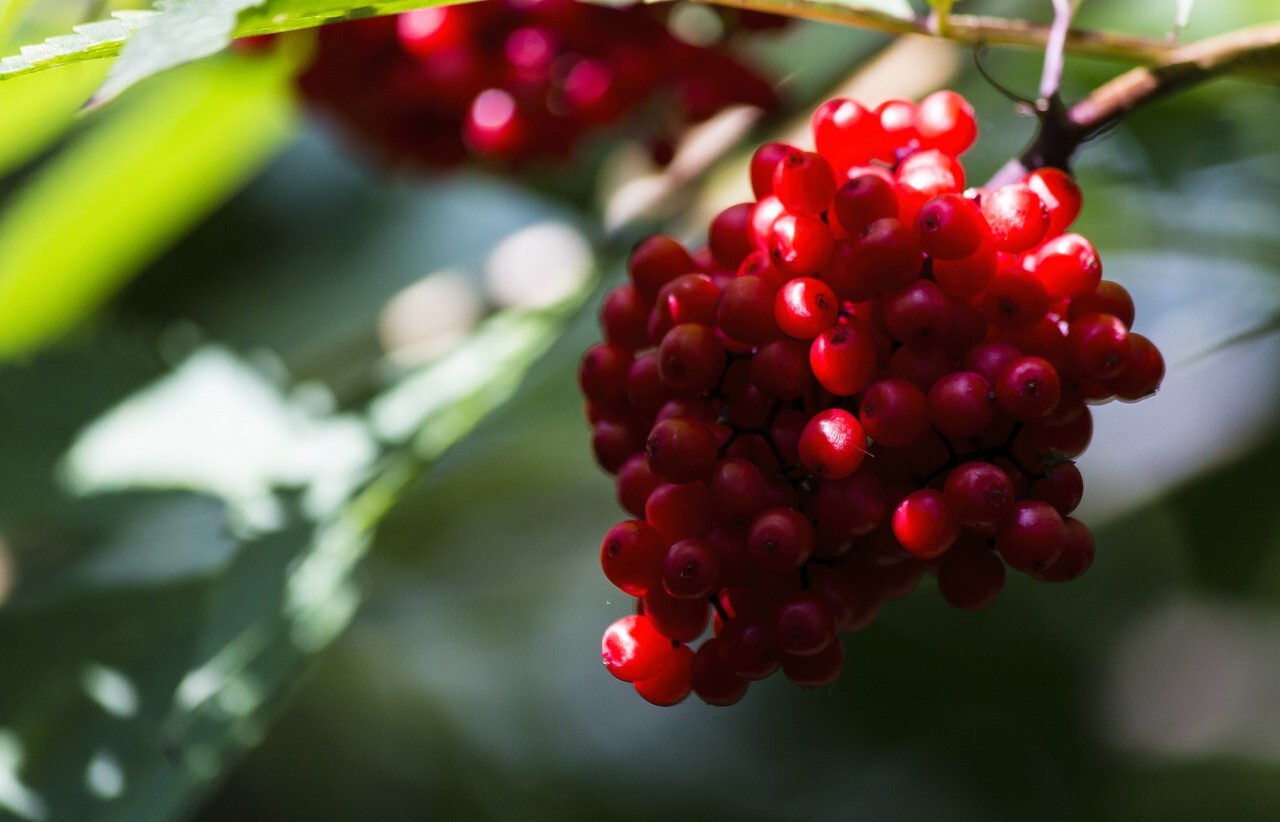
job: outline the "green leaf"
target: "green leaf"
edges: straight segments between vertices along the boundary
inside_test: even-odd
[[[243,184],[286,141],[293,121],[288,60],[280,55],[273,59],[225,60],[199,64],[147,87],[124,108],[82,136],[46,166],[38,178],[15,195],[0,218],[0,317],[0,357],[24,353],[54,338],[82,319],[183,231]]]
[[[41,44],[23,47],[20,54],[0,59],[0,80],[86,60],[123,55],[94,101],[103,104],[131,85],[158,72],[219,51],[235,38],[284,32],[343,20],[393,14],[427,6],[448,5],[472,0],[377,0],[363,4],[346,0],[167,0],[155,11],[113,11],[113,19],[73,27],[74,34],[50,38]]]
[[[33,0],[0,0],[0,46],[6,45],[9,41],[10,36],[21,23]]]
[[[66,131],[75,121],[76,113],[104,78],[107,66],[102,63],[81,63],[68,66],[64,70],[25,77],[13,82],[0,84],[0,110],[5,113],[0,119],[0,175],[18,166]]]
[[[245,9],[262,4],[263,0],[158,0],[157,13],[147,26],[138,30],[127,44],[119,60],[114,63],[106,80],[94,97],[92,104],[97,105],[113,98],[138,81],[172,67],[217,53],[230,42],[238,14]]]
[[[5,528],[25,573],[49,546],[65,546],[50,560],[64,565],[40,578],[20,577],[17,592],[0,612],[0,656],[23,663],[0,666],[0,773],[9,778],[8,807],[47,819],[171,819],[215,780],[235,755],[260,740],[267,718],[306,660],[344,629],[360,599],[350,575],[370,547],[372,529],[436,459],[506,400],[555,339],[592,284],[588,282],[553,307],[500,312],[450,354],[415,371],[381,401],[384,433],[393,441],[368,468],[371,479],[322,512],[300,505],[304,497],[275,488],[271,497],[285,513],[285,526],[264,535],[235,538],[219,525],[218,509],[207,496],[129,491],[106,494],[92,517],[75,516],[77,551],[67,551],[61,524],[96,499],[74,500],[58,489],[30,501],[44,509],[44,530],[11,506]],[[169,413],[166,425],[143,426],[152,446],[190,452],[192,432],[174,424],[191,409],[177,400],[193,384],[179,372],[131,396],[87,430],[84,439],[114,436],[138,436],[140,408]],[[74,370],[51,372],[43,356],[25,367],[0,367],[0,443],[42,437],[43,427],[26,418],[36,399],[6,403],[6,398],[34,382],[57,394],[72,388]],[[211,438],[222,443],[217,450],[264,445],[235,423]],[[216,475],[221,458],[204,449],[209,465],[188,466],[195,476]],[[206,426],[225,427],[226,415],[206,409]],[[81,368],[104,369],[99,345]],[[52,474],[49,460],[37,456],[37,475]],[[66,426],[55,425],[53,442],[62,443]],[[452,381],[462,368],[470,369],[465,384]],[[123,454],[138,451],[130,442],[119,442]],[[447,386],[443,397],[429,390]]]
[[[73,34],[52,37],[40,44],[21,47],[20,54],[0,58],[0,80],[75,62],[115,56],[132,33],[151,22],[157,13],[148,11],[115,11],[112,19],[73,26]]]

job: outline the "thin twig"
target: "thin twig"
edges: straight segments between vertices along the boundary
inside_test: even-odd
[[[939,27],[932,16],[903,17],[816,0],[696,0],[704,3],[852,26],[894,35],[912,34],[932,36],[970,45],[999,45],[1043,48],[1050,38],[1050,27],[1019,20],[988,16],[947,14],[945,27]],[[1164,41],[1112,32],[1072,29],[1065,34],[1065,48],[1069,53],[1133,63],[1155,63],[1174,48]]]
[[[1173,49],[1157,65],[1131,69],[1099,87],[1084,99],[1070,107],[1063,106],[1059,97],[1051,98],[1049,108],[1042,113],[1040,132],[1026,151],[999,171],[988,184],[993,187],[1018,180],[1029,170],[1048,166],[1066,169],[1076,150],[1085,142],[1110,128],[1133,111],[1193,86],[1227,75],[1245,73],[1254,68],[1271,66],[1280,61],[1280,20],[1209,38]]]
[[[1074,8],[1072,0],[1053,0],[1054,17],[1046,44],[1040,88],[1040,102],[1046,103],[1060,92],[1064,63],[1064,50]]]

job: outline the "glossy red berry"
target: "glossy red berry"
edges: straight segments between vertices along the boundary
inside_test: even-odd
[[[662,707],[668,707],[678,704],[686,699],[692,691],[692,664],[694,653],[686,644],[674,648],[670,657],[657,673],[633,683],[637,693],[649,703]]]
[[[892,520],[893,533],[902,548],[914,556],[923,559],[931,559],[940,555],[952,545],[959,535],[960,525],[948,506],[942,493],[931,489],[923,489],[910,493],[895,509]]]
[[[660,583],[662,572],[662,564],[667,544],[665,538],[655,529],[644,521],[630,520],[615,525],[605,536],[601,549],[601,561],[606,578],[623,592],[633,596],[641,596]]]
[[[813,339],[835,323],[840,307],[831,288],[820,280],[806,277],[791,280],[778,291],[774,304],[774,316],[779,328],[790,337],[801,340]]]
[[[602,658],[606,668],[612,675],[624,681],[633,682],[644,679],[659,672],[674,652],[671,641],[658,632],[647,617],[642,615],[630,615],[617,620],[606,630],[602,643]]]
[[[1027,573],[1040,573],[1051,567],[1063,551],[1066,539],[1066,529],[1061,515],[1050,504],[1037,500],[1026,500],[1014,504],[996,527],[996,545],[1004,561],[1013,569]]]
[[[797,150],[787,153],[776,165],[773,176],[772,192],[791,214],[817,216],[829,208],[835,193],[835,178],[830,164],[821,154]]]
[[[866,453],[867,439],[862,427],[857,418],[849,412],[838,408],[824,410],[813,416],[805,426],[800,436],[798,448],[801,463],[816,476],[826,479],[840,479],[851,475],[862,462]]]
[[[753,560],[764,570],[778,573],[796,570],[812,555],[814,543],[813,525],[800,512],[790,508],[773,508],[763,512],[751,523],[747,537],[747,546]]]

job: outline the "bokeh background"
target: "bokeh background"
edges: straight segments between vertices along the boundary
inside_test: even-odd
[[[742,198],[747,144],[794,132],[817,101],[843,86],[870,101],[953,86],[973,100],[983,131],[965,162],[972,180],[987,177],[1031,138],[1034,123],[977,72],[969,49],[806,23],[748,46],[778,81],[784,109],[748,128],[735,119],[707,138],[711,153],[663,176],[621,132],[599,137],[569,165],[520,176],[472,167],[434,175],[390,175],[296,105],[288,78],[302,57],[287,44],[270,54],[227,54],[158,76],[88,117],[71,117],[103,72],[91,62],[0,85],[0,490],[0,815],[23,819],[626,819],[1267,820],[1280,818],[1280,343],[1273,330],[1280,312],[1280,99],[1273,84],[1226,79],[1143,110],[1081,152],[1076,169],[1087,200],[1077,227],[1100,248],[1106,274],[1135,294],[1138,328],[1163,350],[1170,369],[1161,393],[1139,404],[1097,408],[1081,516],[1098,534],[1098,560],[1082,580],[1056,587],[1012,576],[999,602],[979,615],[951,610],[926,581],[846,644],[847,670],[835,687],[808,693],[775,676],[733,708],[652,707],[606,673],[595,654],[603,627],[632,607],[598,571],[598,540],[621,515],[609,479],[593,466],[574,373],[580,352],[595,340],[594,300],[619,277],[629,242],[658,226],[696,242],[709,214]],[[1177,3],[1082,3],[1077,23],[1159,37],[1169,29]],[[1268,0],[1197,3],[1186,37],[1201,37],[1275,16]],[[993,48],[980,56],[987,75],[1029,97],[1040,81],[1037,54]],[[1113,63],[1070,58],[1064,90],[1076,98],[1122,69]],[[957,10],[1048,20],[1048,2],[973,2]],[[29,17],[12,46],[83,12],[55,5]]]

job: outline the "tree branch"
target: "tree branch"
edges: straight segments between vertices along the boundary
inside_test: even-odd
[[[1134,111],[1170,95],[1228,74],[1247,74],[1251,69],[1272,64],[1280,58],[1280,20],[1209,38],[1171,50],[1156,66],[1133,68],[1101,86],[1075,105],[1067,107],[1056,97],[1051,99],[1047,110],[1041,113],[1041,128],[1035,140],[1021,156],[1001,169],[988,184],[995,187],[1019,179],[1029,170],[1049,166],[1067,170],[1070,160],[1081,144],[1110,127]]]
[[[1050,41],[1051,27],[1019,20],[985,16],[948,14],[945,27],[939,27],[932,17],[903,18],[885,13],[848,7],[828,0],[696,0],[704,3],[857,27],[894,35],[913,34],[936,37],[973,46],[1000,45],[1042,48]],[[1071,54],[1135,63],[1156,63],[1175,48],[1163,41],[1111,32],[1071,29],[1065,35],[1065,48]]]

